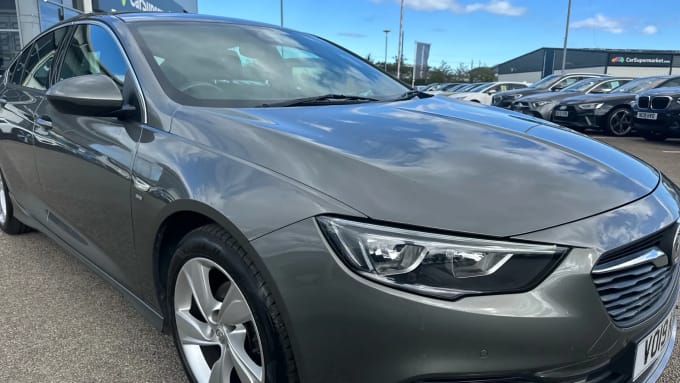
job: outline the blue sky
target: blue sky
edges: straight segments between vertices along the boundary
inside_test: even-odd
[[[405,0],[404,33],[405,58],[410,62],[415,40],[432,43],[429,65],[436,66],[443,60],[455,67],[462,63],[469,66],[471,62],[494,65],[543,46],[561,47],[563,43],[567,0]],[[572,0],[571,26],[568,46],[582,48],[650,49],[680,49],[680,25],[677,21],[680,5],[677,0],[656,0],[649,2],[634,0]],[[381,61],[384,57],[385,29],[389,29],[388,57],[397,56],[397,39],[399,24],[399,0],[284,0],[284,23],[286,27],[312,33],[334,41],[363,56],[370,53]],[[279,0],[198,0],[199,12],[279,24]]]

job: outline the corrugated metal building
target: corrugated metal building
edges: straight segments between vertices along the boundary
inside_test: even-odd
[[[620,76],[630,76],[635,77],[664,74],[675,74],[680,73],[680,51],[656,50],[627,50],[605,49],[568,49],[566,67],[565,72],[601,73]],[[544,47],[507,61],[496,66],[499,81],[523,81],[534,82],[550,74],[561,72],[563,48],[548,48]]]

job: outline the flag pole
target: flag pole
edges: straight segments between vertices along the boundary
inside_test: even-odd
[[[399,45],[397,59],[397,79],[401,78],[400,77],[400,74],[401,64],[403,52],[403,26],[404,4],[404,0],[401,0],[400,13],[399,39]]]

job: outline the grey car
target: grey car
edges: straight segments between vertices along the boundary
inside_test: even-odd
[[[262,24],[207,16],[127,13],[84,16],[52,27],[30,42],[6,72],[0,93],[0,228],[14,235],[33,229],[45,233],[119,289],[155,326],[173,335],[189,379],[195,382],[655,382],[665,367],[674,345],[676,324],[672,311],[678,295],[680,190],[655,169],[611,147],[555,125],[515,112],[424,95],[409,89],[344,49],[312,35]]]

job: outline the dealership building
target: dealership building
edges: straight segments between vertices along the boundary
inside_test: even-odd
[[[105,11],[115,10],[120,11],[148,11],[197,12],[197,0],[46,0],[0,0],[0,70],[4,70],[11,60],[21,48],[43,30],[60,21],[76,15],[80,12]]]
[[[650,50],[583,49],[568,49],[565,72],[575,72],[598,73],[620,76],[638,77],[643,76],[676,74],[680,73],[680,51]],[[555,73],[561,73],[563,52],[563,48],[541,48],[497,65],[496,68],[499,81],[523,81],[534,82],[548,75]]]

